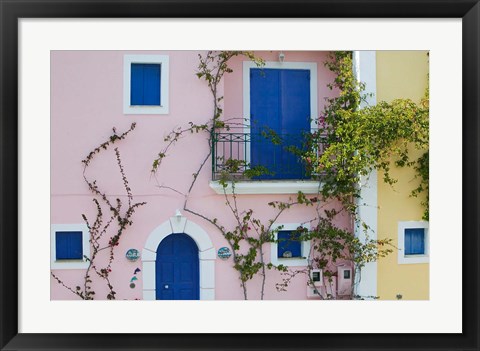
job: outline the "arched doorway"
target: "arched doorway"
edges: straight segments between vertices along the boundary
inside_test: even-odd
[[[175,216],[160,225],[151,232],[146,241],[143,249],[141,258],[142,262],[143,300],[157,300],[157,288],[162,288],[157,283],[157,252],[163,240],[173,234],[182,234],[191,238],[196,245],[198,253],[199,273],[199,300],[215,300],[215,267],[216,251],[208,234],[200,226],[183,216]]]
[[[193,239],[185,234],[181,234],[171,234],[161,241],[157,249],[156,266],[156,300],[199,300],[199,259],[198,248]]]

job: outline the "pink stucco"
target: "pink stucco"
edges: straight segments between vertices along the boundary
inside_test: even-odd
[[[142,273],[138,274],[137,286],[132,290],[128,285],[136,267],[141,268],[141,260],[133,263],[126,260],[124,255],[128,248],[142,249],[149,234],[175,214],[176,209],[183,209],[184,197],[168,189],[159,189],[150,172],[153,159],[164,145],[163,137],[175,127],[184,126],[189,122],[204,123],[211,118],[213,104],[210,92],[205,82],[195,76],[199,55],[206,52],[182,51],[129,52],[115,51],[54,51],[51,55],[51,224],[83,223],[81,214],[94,219],[95,209],[91,195],[83,179],[83,166],[81,162],[89,152],[111,135],[112,126],[120,132],[126,130],[133,121],[137,123],[135,131],[125,140],[118,144],[125,170],[136,201],[146,201],[147,205],[137,210],[133,226],[129,228],[118,247],[111,278],[119,299],[142,299]],[[123,115],[123,55],[128,54],[169,54],[170,69],[169,92],[170,113],[166,115]],[[169,153],[157,176],[158,182],[186,193],[193,174],[208,151],[208,145],[203,134],[193,134],[181,140]],[[207,165],[203,170],[190,197],[189,206],[210,217],[217,217],[225,227],[234,227],[234,218],[226,207],[223,196],[215,193],[208,185],[211,178],[211,168]],[[112,149],[94,160],[87,171],[87,176],[98,181],[98,185],[112,198],[119,197],[125,201],[123,188]],[[225,78],[221,95],[225,95],[225,116],[243,117],[242,56],[230,61],[234,72]],[[224,261],[219,259],[215,261],[216,300],[243,299],[239,280],[231,259]],[[318,62],[318,112],[323,110],[324,98],[332,94],[325,85],[333,79],[331,74],[324,66],[326,52],[285,52],[287,61]],[[306,277],[298,276],[286,292],[278,293],[274,285],[281,280],[278,273],[269,271],[265,299],[306,299]],[[275,213],[266,203],[276,200],[287,200],[290,195],[238,195],[239,208],[253,208],[258,219],[266,221]],[[203,228],[209,234],[215,249],[229,245],[215,227],[200,218],[182,211],[183,215]],[[278,222],[301,222],[314,217],[303,206],[285,212]],[[54,270],[67,285],[81,285],[84,270]],[[51,299],[76,299],[74,295],[51,279]],[[259,278],[249,283],[249,298],[259,298]],[[277,61],[278,52],[256,52],[267,61]],[[96,289],[97,299],[106,294],[99,285]],[[345,227],[349,226],[349,218],[343,217],[339,224]],[[266,249],[266,261],[270,260],[270,251]]]

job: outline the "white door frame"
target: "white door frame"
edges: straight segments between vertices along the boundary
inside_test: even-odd
[[[143,300],[156,300],[156,252],[162,240],[172,234],[183,233],[191,237],[195,242],[199,250],[199,270],[200,300],[215,300],[215,266],[216,252],[212,242],[208,234],[199,226],[195,223],[182,216],[176,216],[171,218],[153,230],[146,240],[142,253],[143,283]]]

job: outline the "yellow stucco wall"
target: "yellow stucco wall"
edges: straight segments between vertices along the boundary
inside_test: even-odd
[[[426,51],[378,51],[376,55],[376,63],[377,101],[390,101],[396,98],[409,98],[418,103],[424,95],[428,82],[428,57]],[[410,191],[419,183],[414,178],[414,171],[406,169],[392,169],[392,176],[400,180],[392,187],[384,183],[382,173],[378,174],[378,238],[392,238],[394,245],[398,245],[398,221],[421,221],[423,210],[420,204],[423,198],[409,198]],[[429,264],[398,264],[398,254],[395,252],[387,257],[379,260],[378,265],[377,296],[384,300],[395,300],[397,294],[401,294],[404,300],[421,300],[429,298]],[[422,152],[418,151],[411,154],[414,158],[420,156]]]

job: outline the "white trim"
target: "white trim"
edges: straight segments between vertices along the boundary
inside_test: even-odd
[[[166,221],[155,229],[149,236],[146,241],[145,246],[145,250],[148,250],[154,253],[156,253],[156,251],[160,242],[167,236],[173,233],[172,227],[170,223],[170,221]],[[143,257],[142,255],[142,259],[143,261]]]
[[[143,299],[146,300],[155,300],[156,296],[155,295],[155,290],[145,290],[144,288],[143,293]]]
[[[203,251],[199,251],[199,256],[200,260],[215,260],[217,255],[216,249],[212,247],[212,248]]]
[[[290,267],[308,266],[308,256],[310,252],[310,248],[311,244],[310,241],[301,241],[301,251],[304,258],[277,258],[278,250],[278,245],[276,242],[271,243],[271,263],[275,265],[282,265]],[[285,231],[296,230],[300,226],[305,228],[310,229],[310,223],[276,223],[271,226],[272,231],[282,227],[279,231]],[[278,239],[278,232],[274,232],[274,237],[275,241]]]
[[[193,238],[196,243],[198,247],[200,252],[209,250],[214,247],[212,242],[209,236],[200,226],[195,223],[191,221],[187,220],[185,226],[184,233],[188,235]],[[176,217],[173,217],[169,220],[171,221]]]
[[[123,72],[124,76],[123,97],[123,114],[169,114],[169,55],[124,55],[124,59]],[[130,105],[130,95],[131,89],[130,85],[131,79],[131,63],[153,63],[160,64],[161,68],[160,94],[161,94],[160,98],[161,106],[134,106]]]
[[[153,252],[149,250],[144,248],[142,251],[141,257],[143,262],[155,262],[156,258],[156,252]]]
[[[200,289],[214,289],[215,287],[215,278],[214,274],[200,274]],[[214,272],[215,270],[215,260],[211,260],[199,259],[199,266],[200,272]]]
[[[170,217],[170,224],[172,229],[172,233],[184,233],[187,222],[187,221],[186,217],[180,216]]]
[[[296,181],[267,180],[263,181],[235,181],[235,194],[296,194],[300,191],[306,194],[317,194],[321,188],[321,184],[317,181]],[[223,184],[222,186],[219,181],[210,181],[209,186],[218,194],[224,194]],[[228,182],[225,191],[228,194],[232,194],[232,189],[231,182]]]
[[[359,218],[369,226],[368,237],[372,240],[377,240],[378,216],[377,172],[375,169],[369,175],[361,177],[359,186],[361,187],[360,194],[360,199],[357,200]],[[361,107],[376,104],[376,51],[353,51],[353,67],[357,80],[366,83],[366,89],[364,93],[373,95],[368,97],[366,102],[362,102]],[[362,296],[377,296],[377,262],[370,262],[365,265],[359,274],[355,275],[355,294]],[[367,239],[359,220],[355,225],[355,235],[363,242]]]
[[[143,261],[142,263],[143,285],[143,290],[152,290],[155,292],[156,287],[155,270],[156,262],[154,261]],[[153,277],[153,279],[150,278]]]
[[[278,62],[268,61],[260,68],[273,69],[303,69],[310,70],[310,107],[311,131],[317,128],[315,121],[318,116],[318,96],[317,73],[317,62]],[[250,133],[250,69],[255,68],[259,68],[253,61],[243,61],[243,113],[245,120],[244,133]],[[246,142],[245,149],[245,160],[247,164],[250,162],[250,144]],[[261,188],[269,186],[265,183],[259,183]],[[276,192],[256,192],[254,193],[272,194]]]
[[[398,264],[420,264],[429,263],[429,222],[425,221],[403,221],[398,223]],[[424,238],[425,242],[425,255],[404,255],[405,245],[405,229],[425,229],[425,234]]]
[[[90,263],[84,258],[77,260],[56,260],[56,238],[55,233],[61,231],[82,231],[82,252],[83,256],[90,257],[90,237],[88,228],[86,224],[51,224],[51,237],[50,241],[51,245],[51,269],[87,269]]]
[[[183,233],[191,237],[195,242],[199,250],[199,268],[200,300],[215,300],[215,265],[216,253],[212,242],[208,234],[199,226],[195,223],[182,216],[174,216],[153,230],[145,242],[145,246],[142,252],[143,282],[143,298],[146,300],[156,300],[156,289],[155,285],[156,281],[156,252],[159,245],[163,239],[172,234],[177,233]]]
[[[200,300],[215,300],[215,291],[216,290],[212,289],[205,288],[200,290]]]

